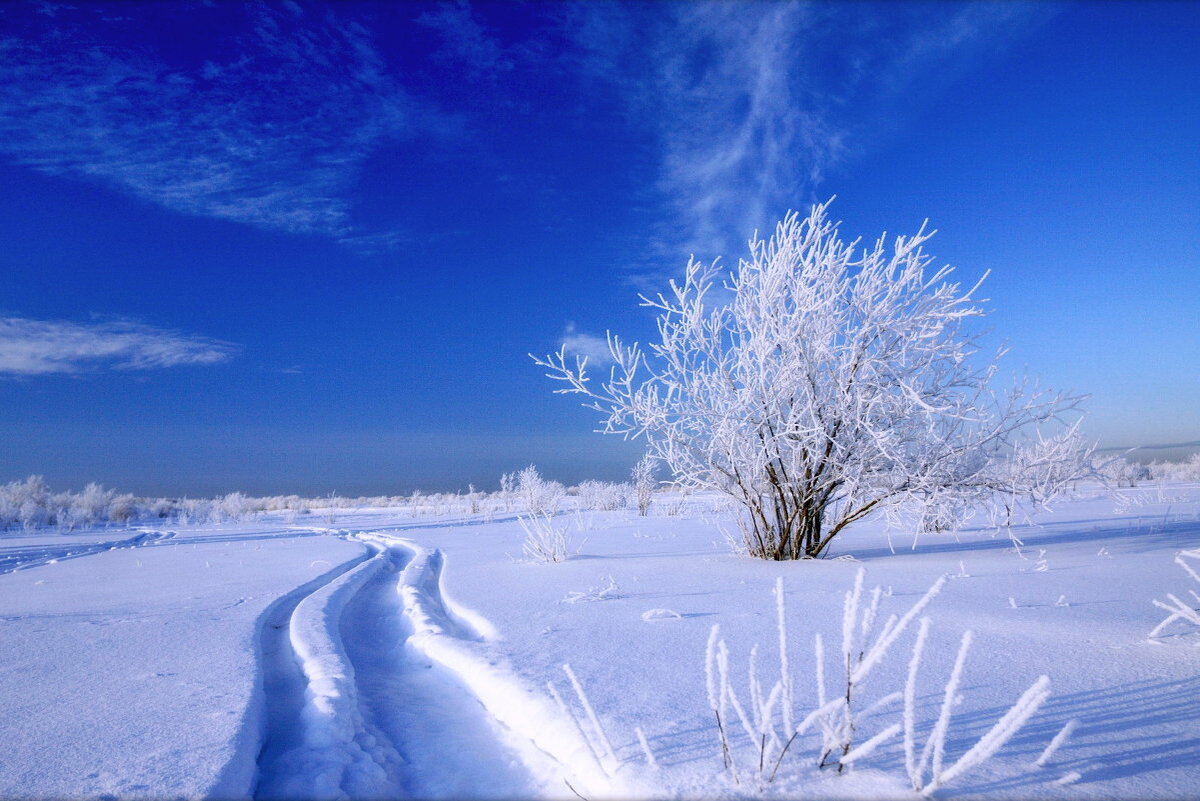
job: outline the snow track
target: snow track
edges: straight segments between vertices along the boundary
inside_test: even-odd
[[[291,605],[281,605],[264,630],[264,684],[268,716],[266,741],[261,753],[255,798],[519,798],[571,796],[567,785],[603,794],[609,783],[599,768],[579,761],[587,748],[541,695],[530,692],[488,655],[487,641],[496,635],[488,621],[448,600],[441,587],[444,554],[383,533],[352,535],[376,552]]]
[[[123,548],[141,547],[155,544],[173,537],[174,532],[142,531],[120,539],[96,542],[77,541],[73,542],[66,538],[66,544],[60,543],[7,547],[0,549],[0,574],[16,571]]]

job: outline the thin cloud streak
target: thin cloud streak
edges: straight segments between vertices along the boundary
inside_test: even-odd
[[[365,28],[340,21],[331,10],[305,10],[289,5],[244,7],[238,34],[230,34],[228,56],[199,63],[167,63],[168,55],[111,46],[133,22],[102,17],[101,8],[66,9],[0,41],[0,152],[14,162],[51,174],[90,178],[177,212],[229,220],[267,229],[333,237],[351,246],[388,244],[396,234],[357,230],[348,198],[367,158],[381,143],[412,134],[414,109],[402,89],[388,76]],[[184,14],[213,13],[203,8],[172,9]]]
[[[236,347],[230,343],[158,328],[130,321],[121,321],[84,324],[60,320],[35,320],[17,317],[2,317],[0,321],[0,374],[23,376],[79,373],[95,367],[109,367],[120,370],[146,370],[189,365],[211,365],[226,361],[234,354]]]
[[[580,48],[580,66],[586,74],[616,88],[627,104],[629,124],[651,131],[658,143],[659,161],[656,194],[667,211],[657,234],[656,250],[673,261],[690,252],[705,261],[717,256],[736,257],[753,231],[770,227],[784,212],[823,198],[822,182],[845,160],[870,149],[880,135],[896,128],[912,113],[906,101],[967,70],[982,55],[1009,42],[1031,21],[1054,12],[1050,8],[1018,3],[969,5],[964,7],[892,5],[880,9],[852,4],[714,1],[671,4],[582,3],[564,15],[563,27]]]

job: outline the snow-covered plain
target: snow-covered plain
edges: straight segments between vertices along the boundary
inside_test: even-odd
[[[1200,486],[1174,483],[1108,492],[1086,489],[1012,532],[1025,544],[1018,550],[980,514],[957,534],[923,534],[913,550],[911,534],[868,521],[839,536],[830,559],[779,564],[735,556],[725,540],[737,530],[717,498],[657,496],[647,518],[632,512],[562,511],[574,555],[554,565],[524,560],[517,508],[453,517],[380,509],[320,511],[290,524],[275,516],[219,525],[0,535],[0,798],[664,797],[917,798],[906,775],[903,738],[897,734],[842,772],[817,768],[821,735],[811,730],[793,741],[771,782],[758,769],[760,747],[734,718],[726,722],[737,778],[726,764],[706,686],[705,651],[714,623],[728,647],[732,687],[749,706],[748,659],[756,643],[764,695],[780,676],[775,585],[784,580],[788,661],[797,721],[817,706],[813,635],[824,638],[826,693],[837,697],[843,604],[860,568],[882,589],[880,618],[905,612],[944,574],[951,577],[923,613],[932,619],[916,686],[915,725],[918,750],[933,730],[964,629],[975,634],[949,721],[944,763],[958,760],[1043,673],[1051,678],[1051,696],[993,758],[935,791],[940,798],[1189,798],[1200,788],[1200,630],[1183,620],[1148,638],[1166,613],[1151,602],[1200,588],[1173,560],[1180,550],[1200,546]],[[903,688],[917,627],[913,624],[868,677],[858,709]],[[860,720],[855,746],[902,720],[902,703],[893,700]],[[1072,719],[1077,727],[1041,767],[1034,762]]]

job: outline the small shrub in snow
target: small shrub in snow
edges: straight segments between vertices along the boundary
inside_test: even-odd
[[[579,508],[595,511],[614,511],[625,506],[626,500],[630,493],[630,487],[626,485],[607,482],[589,480],[580,483],[576,489],[579,501]]]
[[[653,499],[653,492],[656,486],[655,471],[656,463],[654,459],[647,455],[637,462],[632,470],[631,479],[637,508],[639,516],[646,516]]]
[[[534,561],[547,563],[564,561],[569,557],[567,530],[566,524],[556,524],[552,515],[545,514],[526,517],[518,517],[518,521],[525,533],[525,537],[522,544],[522,550],[526,557]]]
[[[516,496],[516,474],[512,472],[501,474],[499,495],[506,512],[511,511],[512,503]]]
[[[531,465],[520,471],[517,477],[517,492],[530,516],[551,516],[557,513],[559,505],[565,493],[565,489],[561,483],[544,479],[535,466]]]

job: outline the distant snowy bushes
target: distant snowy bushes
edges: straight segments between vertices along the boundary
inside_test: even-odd
[[[66,531],[139,522],[172,521],[181,525],[206,525],[244,521],[262,513],[279,513],[288,524],[312,515],[331,526],[345,512],[365,509],[392,508],[414,516],[477,516],[490,521],[499,513],[518,512],[527,517],[551,518],[567,507],[579,511],[610,512],[637,509],[645,515],[657,487],[645,461],[633,470],[633,483],[585,481],[572,488],[546,478],[533,465],[501,476],[499,492],[478,491],[472,484],[467,492],[425,493],[417,490],[410,495],[342,496],[334,493],[318,498],[305,498],[296,494],[256,497],[238,491],[212,498],[147,498],[119,492],[91,482],[81,491],[52,492],[41,475],[0,485],[0,531],[52,528]]]
[[[1116,488],[1135,487],[1139,482],[1152,481],[1195,482],[1200,480],[1200,453],[1194,453],[1187,459],[1173,462],[1155,461],[1148,464],[1128,460],[1123,456],[1114,457],[1101,461],[1097,468],[1107,481]]]
[[[1150,480],[1153,476],[1149,466],[1128,460],[1122,456],[1118,456],[1098,461],[1097,470],[1109,485],[1115,488],[1134,487],[1141,481]]]
[[[1154,462],[1147,466],[1150,476],[1156,480],[1175,481],[1200,481],[1200,453],[1195,453],[1188,460],[1179,462]]]
[[[82,491],[52,493],[42,476],[34,475],[22,481],[14,481],[0,486],[0,530],[10,530],[16,528],[28,530],[45,527],[58,527],[68,530],[111,524],[126,524],[141,513],[137,500],[131,494],[120,494],[94,483],[88,484]]]
[[[631,485],[589,480],[580,483],[577,488],[577,494],[579,508],[592,511],[613,511],[627,507],[632,493]]]

